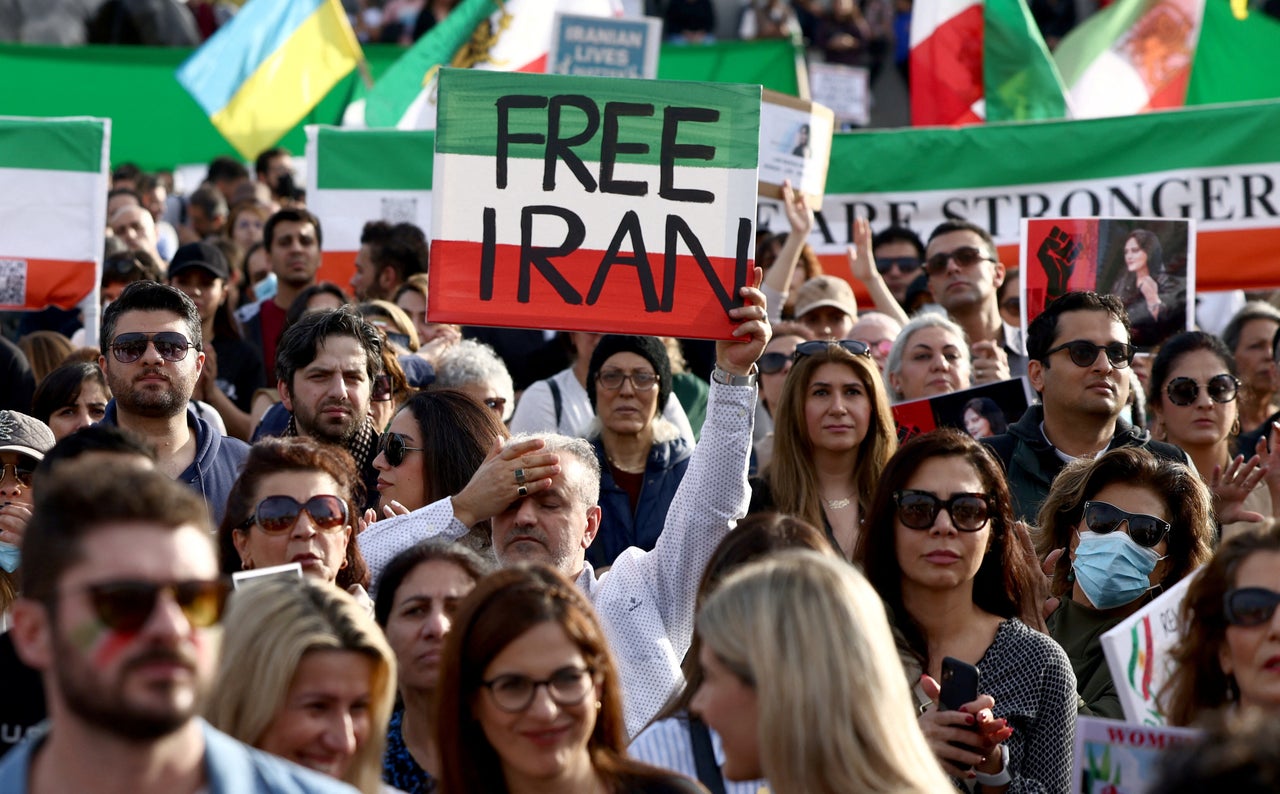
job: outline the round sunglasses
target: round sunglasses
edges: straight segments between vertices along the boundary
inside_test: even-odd
[[[1249,627],[1261,625],[1271,620],[1277,607],[1280,603],[1280,593],[1262,587],[1249,587],[1230,590],[1224,596],[1223,604],[1226,620],[1230,625]]]
[[[110,629],[122,632],[135,632],[141,630],[154,611],[161,591],[168,591],[192,628],[205,628],[215,625],[221,618],[229,590],[225,579],[189,580],[167,583],[127,580],[96,583],[86,587],[89,601],[99,622]]]
[[[1154,516],[1125,511],[1109,503],[1098,501],[1086,501],[1084,507],[1084,521],[1088,529],[1097,534],[1106,534],[1116,531],[1123,521],[1127,526],[1129,535],[1138,545],[1148,548],[1155,548],[1171,529],[1170,523]]]
[[[345,501],[334,495],[316,495],[302,503],[287,495],[275,495],[266,497],[259,502],[251,516],[238,527],[245,530],[255,524],[267,535],[279,535],[292,530],[304,510],[309,515],[313,525],[321,532],[335,532],[346,528],[349,517],[348,507]]]
[[[988,495],[976,493],[957,493],[944,500],[926,491],[906,489],[893,492],[893,496],[897,509],[898,520],[906,527],[917,530],[928,530],[933,527],[940,512],[946,510],[954,527],[962,532],[976,532],[986,526],[989,520],[990,502]]]
[[[1191,377],[1178,377],[1169,381],[1166,387],[1166,393],[1171,403],[1180,406],[1188,406],[1195,403],[1200,394],[1200,384]],[[1211,400],[1218,403],[1230,403],[1236,399],[1239,387],[1239,380],[1232,375],[1224,373],[1210,378],[1204,388]]]
[[[1126,368],[1130,366],[1137,350],[1131,344],[1116,342],[1105,345],[1098,345],[1086,340],[1075,340],[1054,347],[1044,353],[1041,358],[1042,362],[1055,353],[1067,349],[1071,361],[1078,367],[1091,367],[1097,359],[1099,351],[1104,351],[1111,366],[1117,369]]]
[[[383,433],[379,440],[378,451],[383,454],[388,464],[393,467],[398,467],[403,463],[408,452],[415,451],[423,451],[423,448],[408,446],[405,434],[388,431]]]

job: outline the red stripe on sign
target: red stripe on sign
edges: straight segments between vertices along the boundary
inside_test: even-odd
[[[346,293],[351,294],[350,282],[355,273],[355,261],[358,251],[323,251],[322,256],[322,261],[317,274],[317,282],[329,282],[339,287]]]
[[[940,25],[926,38],[910,49],[910,72],[911,122],[913,126],[953,125],[979,122],[983,120],[972,111],[973,104],[984,96],[983,66],[983,6],[978,4],[969,7]]]
[[[0,253],[0,310],[41,309],[53,305],[66,309],[73,309],[93,291],[96,279],[94,262],[27,258]]]
[[[734,283],[743,283],[755,264],[747,260],[740,272],[735,259],[719,257],[704,259],[705,269],[693,255],[676,255],[673,276],[668,280],[664,255],[651,252],[646,268],[624,260],[603,266],[604,251],[580,249],[566,255],[522,265],[520,245],[496,245],[492,257],[490,294],[482,295],[483,252],[481,243],[436,240],[433,244],[427,312],[433,322],[490,326],[621,333],[717,339],[730,338],[734,326],[723,307],[726,300],[741,305]]]

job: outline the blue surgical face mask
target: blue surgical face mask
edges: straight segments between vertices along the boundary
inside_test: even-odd
[[[1098,534],[1088,530],[1079,532],[1080,541],[1076,548],[1073,566],[1077,582],[1090,601],[1100,610],[1108,610],[1131,603],[1146,593],[1151,587],[1149,576],[1162,558],[1154,550],[1138,545],[1127,533],[1118,530],[1105,534]]]
[[[0,542],[0,568],[7,572],[12,573],[19,567],[21,560],[21,551],[19,547],[6,543]]]
[[[278,283],[277,277],[274,273],[270,273],[252,287],[256,298],[260,301],[274,297],[277,291]]]

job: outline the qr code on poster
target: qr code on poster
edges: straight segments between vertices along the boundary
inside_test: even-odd
[[[416,198],[381,198],[381,218],[389,224],[408,223],[413,223],[417,221],[418,202]]]
[[[0,259],[0,305],[22,306],[26,301],[27,273],[28,263],[24,260]]]

